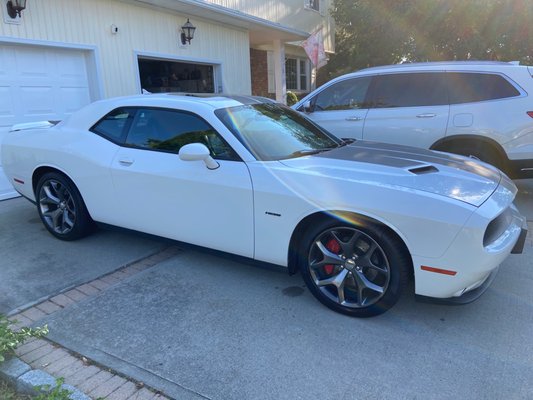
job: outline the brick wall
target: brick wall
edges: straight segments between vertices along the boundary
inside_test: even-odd
[[[250,63],[251,69],[252,91],[252,95],[262,96],[271,98],[275,98],[275,94],[268,93],[268,75],[267,56],[267,52],[262,50],[250,49]]]

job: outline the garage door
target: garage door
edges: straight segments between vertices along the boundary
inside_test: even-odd
[[[60,120],[91,101],[87,64],[87,52],[83,50],[78,50],[39,46],[7,44],[0,44],[0,142],[10,126],[16,123],[20,123],[44,120]],[[0,200],[11,197],[14,193],[2,170],[0,157]]]

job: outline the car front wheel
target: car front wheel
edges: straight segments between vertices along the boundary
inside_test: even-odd
[[[92,222],[81,196],[77,189],[70,179],[59,173],[51,172],[42,176],[38,182],[36,192],[38,212],[43,223],[46,228],[51,234],[60,239],[69,241],[78,239],[87,235],[91,230],[92,226]]]
[[[359,226],[340,223],[336,221],[324,221],[308,231],[304,240],[304,251],[300,260],[300,270],[308,288],[318,300],[328,307],[338,312],[356,317],[372,317],[385,312],[397,302],[406,283],[410,262],[408,256],[392,235],[380,226],[369,225]]]

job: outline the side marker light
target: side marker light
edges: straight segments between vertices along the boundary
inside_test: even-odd
[[[443,274],[446,275],[455,276],[457,273],[457,271],[448,270],[442,269],[426,266],[421,266],[421,269],[425,271]]]

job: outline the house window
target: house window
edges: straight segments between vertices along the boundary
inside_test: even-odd
[[[308,91],[309,85],[309,61],[305,59],[295,58],[287,58],[285,66],[286,72],[286,86],[287,90],[300,91]]]
[[[316,11],[320,11],[319,8],[319,6],[320,0],[304,0],[304,4],[305,8],[311,9]]]

